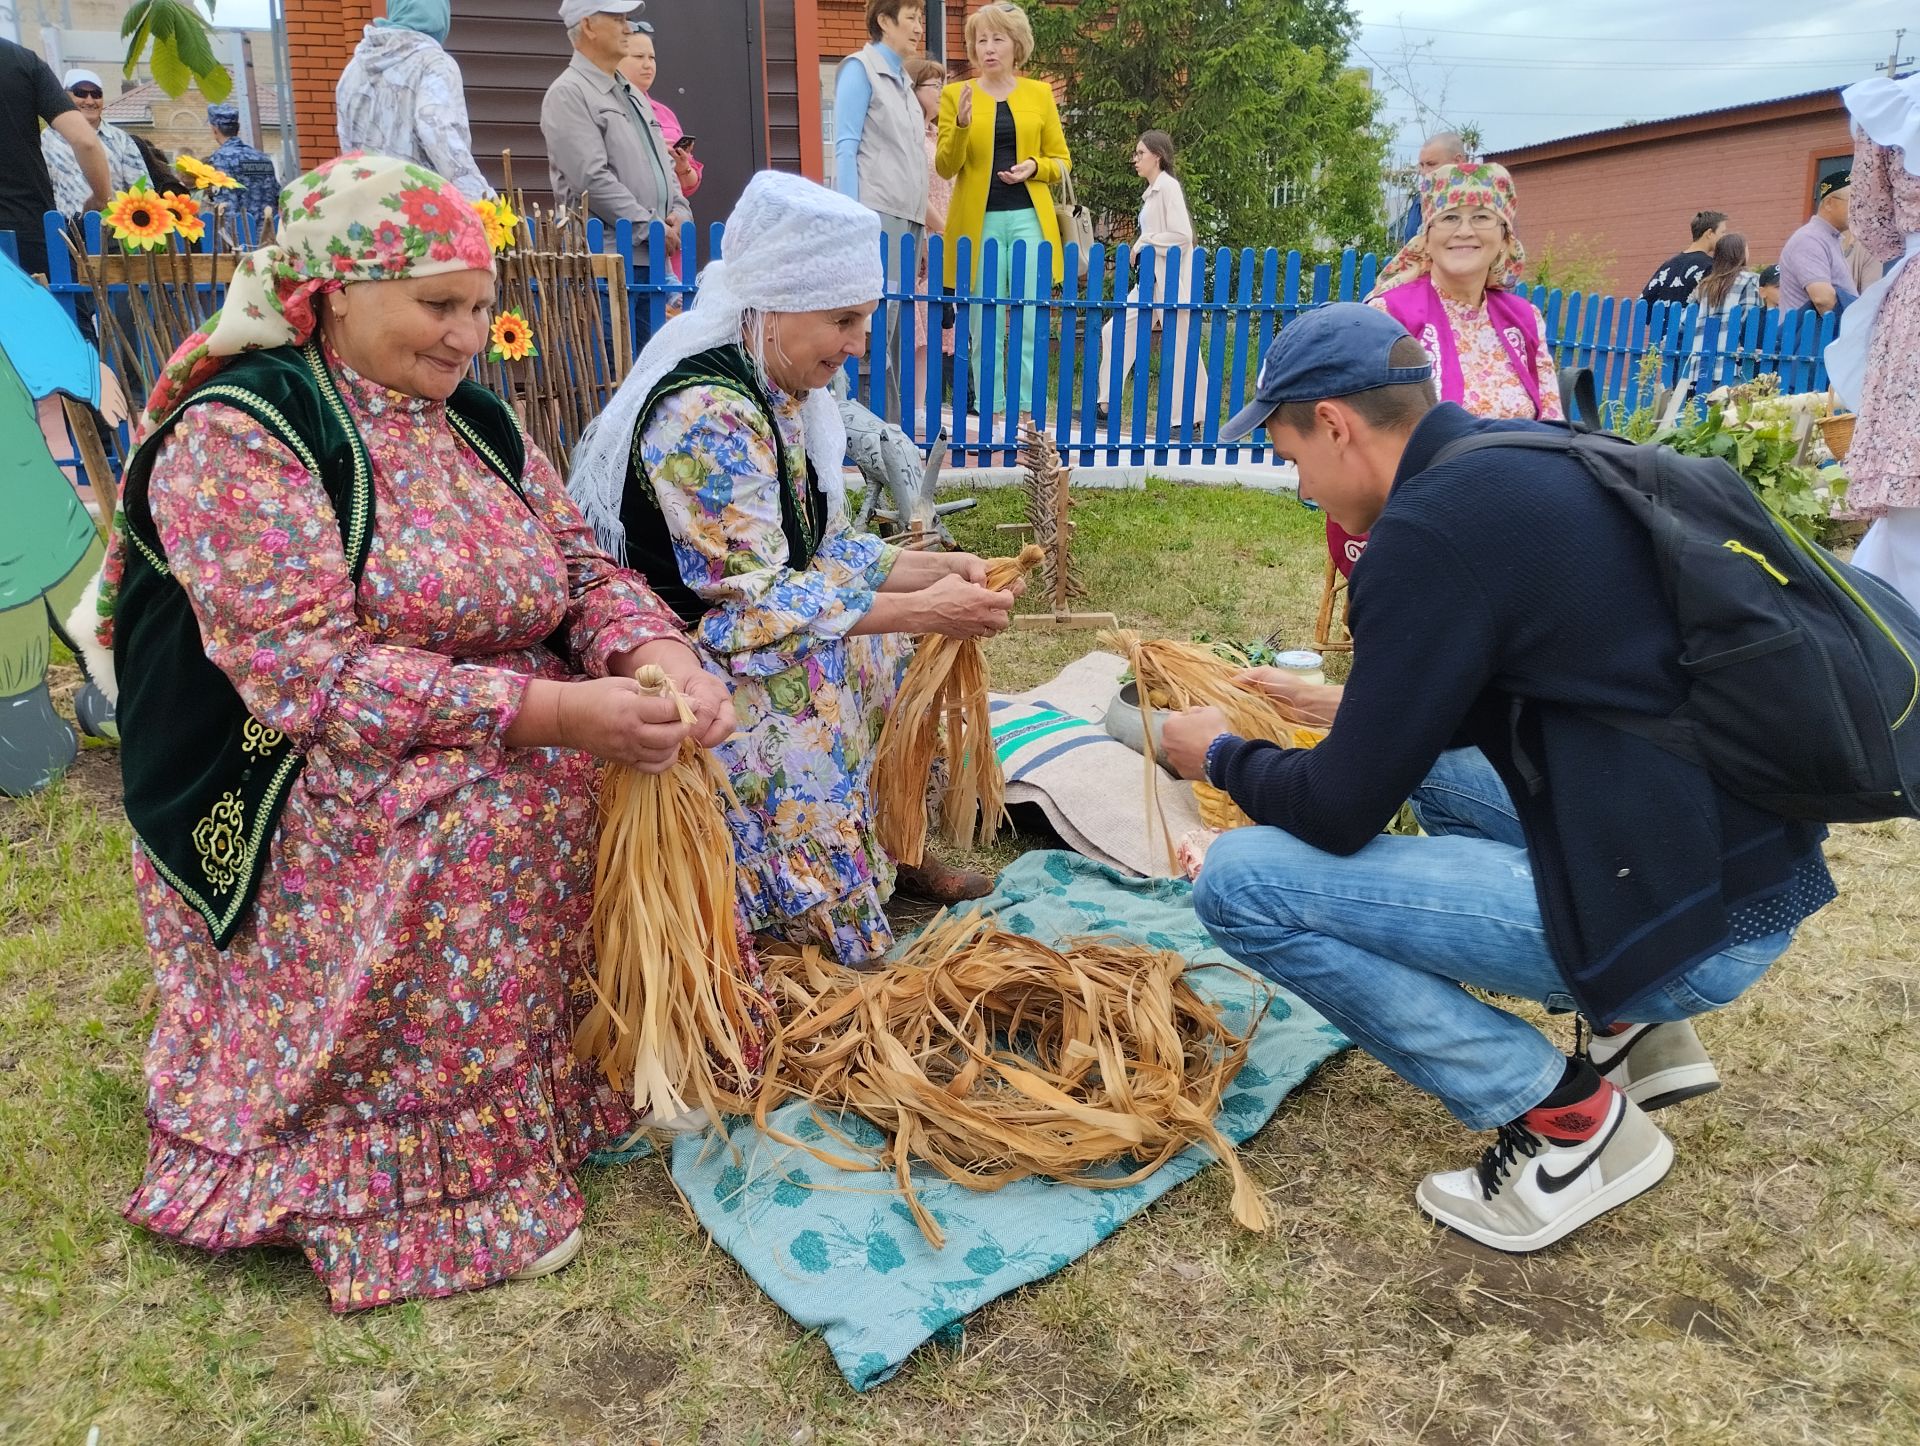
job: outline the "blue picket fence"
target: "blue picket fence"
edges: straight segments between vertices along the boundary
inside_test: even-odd
[[[1078,246],[1067,245],[1061,286],[1026,289],[1020,280],[1051,275],[1052,245],[1016,243],[1010,271],[1016,284],[1003,294],[991,282],[1001,271],[996,241],[985,243],[978,274],[990,280],[976,290],[971,242],[960,241],[953,292],[924,279],[944,275],[945,240],[935,235],[924,242],[925,266],[912,236],[885,253],[886,291],[867,355],[847,364],[851,393],[876,413],[886,414],[887,312],[896,313],[894,365],[913,405],[899,419],[923,448],[944,428],[956,463],[1006,463],[1017,453],[1021,408],[1008,404],[997,417],[976,403],[1005,395],[1011,360],[1031,346],[1035,377],[1031,413],[1073,463],[1100,465],[1232,464],[1266,458],[1264,436],[1233,447],[1218,443],[1219,427],[1247,398],[1276,330],[1308,308],[1366,297],[1382,263],[1377,255],[1345,251],[1337,261],[1311,263],[1297,251],[1239,249],[1167,253],[1164,277],[1155,251],[1094,244],[1081,281]],[[1824,348],[1836,335],[1838,317],[1745,308],[1702,334],[1701,308],[1522,285],[1519,290],[1540,308],[1558,365],[1591,368],[1602,404],[1650,401],[1649,354],[1657,353],[1660,388],[1685,380],[1702,391],[1772,372],[1787,393],[1825,389]],[[624,223],[615,242],[629,259],[634,319],[658,326],[672,297],[690,303],[699,279],[689,264],[678,281],[665,273],[664,230],[656,223],[638,253]],[[953,358],[944,366],[938,329],[944,308],[954,335]],[[1003,354],[986,346],[976,378],[973,353],[1002,326],[1008,336]],[[1138,359],[1131,378],[1123,378],[1122,340],[1131,330]],[[711,255],[723,252],[723,227],[710,228]],[[1102,346],[1101,330],[1110,324],[1114,344]],[[689,226],[681,255],[694,254]]]
[[[1297,251],[1229,249],[1169,252],[1164,263],[1154,251],[1093,244],[1082,281],[1078,247],[1066,247],[1062,286],[1021,284],[1030,276],[1051,278],[1053,246],[1015,243],[1007,291],[992,284],[1001,271],[997,242],[983,246],[976,289],[972,243],[960,241],[953,292],[924,279],[944,275],[945,239],[934,235],[921,248],[907,236],[885,254],[886,289],[867,354],[847,364],[850,392],[876,413],[886,414],[887,335],[893,318],[895,369],[911,403],[898,420],[923,448],[945,431],[953,465],[1005,465],[1015,459],[1022,411],[1054,437],[1067,461],[1080,465],[1236,464],[1269,460],[1264,435],[1231,447],[1218,442],[1220,426],[1249,397],[1263,355],[1279,329],[1307,309],[1368,294],[1382,262],[1376,255],[1345,251],[1337,261],[1310,262]],[[1746,309],[1702,339],[1700,308],[1521,286],[1540,309],[1559,365],[1592,368],[1603,404],[1647,401],[1646,358],[1656,352],[1660,386],[1688,378],[1702,390],[1772,372],[1786,393],[1825,389],[1824,347],[1835,335],[1838,317]],[[683,227],[680,278],[668,271],[665,227],[589,226],[589,245],[623,256],[627,307],[635,338],[649,335],[698,292],[697,227]],[[89,290],[73,273],[55,214],[47,217],[51,288],[71,306]],[[1033,391],[1025,406],[995,403],[1007,393],[1006,375],[1024,350],[1033,357]],[[707,255],[724,254],[724,227],[706,230]],[[1128,333],[1137,357],[1131,377],[1123,375]],[[953,331],[953,355],[945,359],[940,334],[943,323]],[[98,216],[86,218],[89,247],[99,247]],[[1005,329],[1004,352],[982,341]]]

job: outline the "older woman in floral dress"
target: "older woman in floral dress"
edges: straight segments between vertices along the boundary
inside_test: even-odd
[[[598,759],[663,770],[689,730],[630,679],[641,663],[658,662],[698,706],[694,735],[709,746],[733,730],[724,688],[701,669],[671,610],[599,550],[548,461],[524,439],[506,406],[465,378],[493,306],[492,261],[481,220],[442,177],[402,161],[351,154],[292,186],[275,245],[242,259],[223,312],[179,351],[149,408],[153,430],[128,467],[111,616],[139,906],[158,972],[160,1013],[146,1060],[151,1153],[128,1217],[158,1233],[211,1250],[280,1242],[303,1249],[339,1312],[554,1270],[578,1253],[583,1204],[573,1173],[590,1152],[625,1138],[635,1120],[602,1079],[573,1056],[570,1036],[587,999]]]
[[[728,768],[740,808],[731,815],[748,927],[796,942],[818,942],[850,965],[880,958],[893,943],[884,907],[897,873],[874,834],[873,755],[917,633],[979,638],[1007,627],[1014,595],[984,588],[985,564],[975,556],[904,551],[850,526],[844,496],[845,432],[828,384],[850,356],[861,354],[882,287],[879,219],[863,206],[801,178],[763,171],[751,180],[726,227],[727,257],[703,271],[696,305],[657,333],[576,457],[570,487],[600,532],[689,623],[712,671],[730,680],[741,732],[715,751]],[[944,902],[985,893],[989,880],[939,867],[932,858],[897,875],[915,893]]]
[[[1479,417],[1559,420],[1564,417],[1558,387],[1557,367],[1540,310],[1513,291],[1526,255],[1517,235],[1517,201],[1511,175],[1496,163],[1444,165],[1419,180],[1424,226],[1382,271],[1367,303],[1396,317],[1430,354],[1441,400],[1454,402]],[[1350,537],[1329,521],[1329,547],[1340,570],[1349,574],[1367,539]]]

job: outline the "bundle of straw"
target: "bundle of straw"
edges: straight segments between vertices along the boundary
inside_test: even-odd
[[[877,972],[854,972],[825,960],[816,948],[769,957],[769,980],[783,1017],[755,1118],[766,1133],[770,1111],[789,1095],[811,1100],[821,1115],[852,1109],[889,1135],[884,1157],[923,1236],[938,1249],[944,1233],[915,1195],[909,1164],[917,1158],[968,1189],[992,1190],[1032,1175],[1098,1188],[1119,1188],[1140,1181],[1188,1145],[1205,1144],[1233,1173],[1232,1215],[1244,1228],[1263,1230],[1270,1218],[1254,1183],[1213,1121],[1224,1091],[1245,1061],[1249,1038],[1234,1035],[1185,979],[1186,962],[1174,953],[1097,940],[1074,940],[1061,951],[1000,929],[990,916],[941,914],[893,966]],[[833,1166],[870,1170],[871,1161],[837,1155],[796,1138],[775,1136]],[[1127,1174],[1101,1171],[1122,1159],[1135,1167]]]
[[[1240,670],[1205,645],[1171,640],[1144,640],[1130,629],[1101,632],[1100,643],[1125,655],[1133,671],[1143,716],[1150,718],[1152,707],[1180,711],[1209,706],[1220,708],[1233,732],[1242,737],[1276,742],[1292,747],[1311,747],[1326,737],[1325,721],[1300,714],[1260,690],[1234,680]],[[1194,785],[1204,823],[1221,829],[1243,826],[1251,822],[1222,791],[1200,781]],[[1159,806],[1154,731],[1150,724],[1145,730],[1145,786],[1149,817],[1158,821],[1171,865],[1175,863],[1174,845]]]
[[[923,861],[929,823],[926,794],[936,754],[945,759],[947,785],[941,808],[942,835],[955,846],[990,843],[1005,818],[1004,779],[992,741],[988,701],[989,677],[983,650],[976,640],[930,635],[921,637],[880,737],[874,771],[877,834],[885,850],[900,863],[917,866]],[[986,587],[997,591],[1007,588],[1045,561],[1045,550],[1029,543],[1016,557],[988,560]]]
[[[635,1112],[650,1112],[655,1124],[670,1125],[699,1107],[710,1115],[746,1108],[755,1087],[747,1053],[756,1053],[767,1006],[749,979],[736,912],[736,858],[721,802],[734,798],[725,771],[711,754],[688,739],[670,771],[650,775],[612,763],[605,769],[600,801],[600,837],[592,918],[597,957],[596,1002],[575,1031],[576,1056],[597,1064],[616,1090],[630,1090]],[[683,721],[692,722],[692,710],[660,669],[646,665],[635,678],[645,693],[676,698]]]

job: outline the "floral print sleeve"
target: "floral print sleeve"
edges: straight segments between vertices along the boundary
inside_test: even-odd
[[[611,657],[663,638],[684,639],[684,630],[677,618],[636,573],[620,567],[604,553],[549,459],[529,441],[522,485],[527,502],[565,556],[568,576],[568,646],[575,669],[590,676],[606,676]]]
[[[850,530],[843,516],[835,515],[808,568],[793,569],[781,520],[781,485],[773,440],[761,427],[757,404],[730,388],[695,386],[664,399],[653,411],[641,434],[641,457],[670,533],[682,582],[711,605],[697,627],[698,637],[739,676],[767,677],[789,670],[817,644],[842,639],[872,607],[874,594],[885,580],[898,553],[875,536]],[[792,476],[805,476],[797,404],[776,396],[775,409]]]
[[[452,657],[460,625],[457,586],[444,585],[449,565],[402,580],[388,574],[407,528],[433,529],[431,510],[379,498],[374,541],[359,599],[342,545],[336,514],[323,488],[286,448],[243,412],[217,403],[190,408],[158,456],[151,479],[150,504],[167,560],[189,595],[210,658],[232,680],[252,715],[309,751],[324,751],[337,768],[350,763],[377,779],[409,752],[426,748],[495,747],[518,713],[530,671]],[[526,641],[533,645],[552,631],[562,602],[556,585],[544,628]],[[447,633],[444,652],[424,646],[437,633]],[[412,634],[407,645],[382,640]]]
[[[1849,211],[1850,223],[1857,243],[1867,248],[1868,254],[1876,259],[1890,261],[1901,254],[1905,237],[1896,220],[1890,166],[1891,148],[1875,144],[1863,135],[1858,141],[1849,186]]]

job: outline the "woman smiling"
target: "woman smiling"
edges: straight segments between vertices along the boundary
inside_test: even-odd
[[[341,1311],[557,1270],[579,1252],[584,1205],[573,1170],[632,1131],[632,1113],[570,1046],[588,991],[598,761],[664,771],[687,735],[711,746],[734,727],[724,686],[705,672],[661,600],[600,552],[547,460],[525,440],[506,404],[466,378],[495,302],[492,258],[481,219],[441,176],[400,160],[355,154],[328,163],[290,188],[274,245],[240,258],[224,309],[176,353],[150,403],[151,432],[127,466],[112,625],[135,886],[159,981],[159,1015],[146,1059],[151,1152],[130,1219],[207,1250],[284,1243],[302,1248]],[[661,665],[698,709],[691,729],[632,680],[642,663]]]

